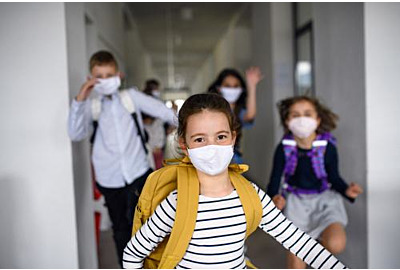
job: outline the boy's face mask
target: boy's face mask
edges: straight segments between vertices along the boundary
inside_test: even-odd
[[[295,117],[297,118],[293,118],[288,124],[288,127],[291,132],[297,137],[303,139],[309,137],[312,133],[316,131],[318,124],[317,120],[311,117]]]
[[[191,161],[194,167],[200,171],[208,175],[217,175],[223,172],[229,165],[232,159],[234,153],[232,145],[208,145],[206,146],[200,147],[192,149],[188,149],[188,154]]]
[[[94,89],[98,94],[103,95],[110,95],[117,92],[119,87],[120,87],[121,83],[120,77],[118,75],[113,77],[105,79],[98,79],[98,83],[95,84]]]
[[[239,98],[243,91],[241,87],[234,87],[236,88],[230,87],[221,87],[220,90],[221,93],[224,98],[230,103],[235,103]]]

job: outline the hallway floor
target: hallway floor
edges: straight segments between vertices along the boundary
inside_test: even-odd
[[[247,255],[251,260],[254,265],[260,268],[277,269],[282,269],[286,267],[285,258],[285,251],[283,247],[271,237],[267,235],[258,228],[257,231],[250,236],[247,242],[248,250]],[[112,235],[112,230],[101,232],[100,243],[99,268],[102,269],[119,268]]]

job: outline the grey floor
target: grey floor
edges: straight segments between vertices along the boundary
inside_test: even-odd
[[[118,263],[117,256],[111,230],[106,230],[108,231],[102,231],[100,235],[99,261],[99,268],[102,269],[111,269],[120,268]]]
[[[278,269],[286,268],[285,256],[285,252],[284,248],[271,237],[263,232],[263,231],[259,229],[251,235],[247,241],[247,255],[255,266],[259,268]],[[99,268],[106,269],[119,268],[111,230],[107,231],[102,231],[100,238],[99,263]]]

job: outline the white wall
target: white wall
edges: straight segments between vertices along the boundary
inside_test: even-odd
[[[85,11],[88,16],[92,19],[96,27],[97,33],[97,43],[98,47],[97,50],[104,49],[111,50],[119,62],[120,67],[123,69],[125,65],[125,51],[123,21],[123,17],[122,12],[123,3],[95,3],[91,2],[89,3],[85,3]]]
[[[69,102],[66,37],[65,12],[63,3],[0,3],[0,31],[1,35],[0,50],[0,124],[0,202],[1,206],[0,211],[0,268],[78,268],[78,259],[76,222],[70,141],[67,135],[66,124]]]
[[[125,60],[127,64],[126,72],[128,76],[127,79],[128,85],[136,85],[139,89],[143,89],[145,84],[146,80],[159,77],[154,70],[152,64],[151,60],[151,56],[148,54],[143,45],[141,39],[139,35],[139,31],[133,18],[130,12],[126,9],[127,18],[131,28],[125,30],[124,39],[125,37]]]
[[[276,103],[281,99],[293,95],[292,82],[292,77],[291,73],[293,64],[291,13],[291,8],[290,3],[256,3],[252,5],[252,60],[252,64],[260,67],[264,75],[264,79],[259,84],[257,88],[257,114],[253,128],[244,131],[244,143],[243,145],[244,159],[250,166],[249,174],[253,180],[265,189],[268,182],[272,165],[273,154],[279,140],[282,135],[282,129],[279,124],[278,113],[276,107]]]
[[[202,93],[206,92],[211,84],[216,78],[217,75],[215,69],[215,65],[214,56],[212,53],[206,60],[202,66],[197,74],[195,79],[191,87],[191,94]]]
[[[206,92],[211,84],[222,70],[226,68],[236,68],[244,77],[245,71],[251,64],[251,52],[252,32],[250,28],[243,25],[238,25],[241,19],[247,19],[243,16],[250,16],[247,7],[237,12],[232,19],[225,33],[221,37],[214,48],[206,59],[197,73],[194,80],[191,84],[191,88],[192,94]]]
[[[145,80],[157,76],[151,64],[151,58],[143,46],[139,34],[135,21],[131,13],[125,3],[113,3],[84,3],[85,13],[92,21],[92,30],[95,34],[90,37],[93,40],[86,40],[90,43],[95,43],[89,49],[88,54],[88,58],[97,51],[103,49],[111,51],[117,59],[120,68],[126,75],[126,86],[130,86],[134,85],[142,89],[144,84]],[[124,15],[132,28],[127,30],[124,25]]]
[[[213,53],[214,57],[214,64],[216,75],[225,68],[228,67],[235,67],[235,57],[233,53],[234,51],[234,31],[233,27],[229,27],[216,46]]]
[[[84,141],[77,143],[72,143],[72,152],[73,166],[76,210],[78,241],[79,268],[98,268],[97,251],[95,233],[93,201],[93,192],[90,167],[90,146],[88,141]],[[68,71],[69,87],[69,97],[71,101],[74,98],[88,72],[88,57],[86,52],[87,44],[85,21],[84,3],[65,3],[65,9],[67,36]]]
[[[314,12],[315,70],[316,95],[324,103],[340,116],[338,127],[332,132],[338,139],[339,167],[341,175],[347,183],[354,182],[360,184],[365,190],[369,189],[366,182],[366,121],[365,113],[367,109],[365,103],[364,45],[363,3],[314,3]],[[345,251],[338,256],[349,268],[367,268],[367,201],[368,195],[365,191],[353,204],[344,199],[349,219],[346,229],[347,235],[347,243]]]
[[[400,224],[400,212],[397,208],[400,204],[400,168],[399,164],[400,156],[400,126],[399,122],[400,108],[400,94],[399,85],[400,63],[400,3],[365,3],[364,11],[365,35],[365,61],[367,129],[367,151],[368,159],[367,167],[368,173],[367,177],[368,187],[368,268],[400,268],[400,235],[398,231]]]
[[[271,80],[272,86],[273,103],[274,139],[275,144],[277,145],[283,136],[283,129],[280,123],[279,113],[276,106],[277,102],[294,94],[293,83],[293,63],[294,59],[293,48],[293,27],[291,18],[292,14],[292,10],[291,3],[271,3],[271,35],[270,39],[271,45],[272,70],[271,77],[266,76],[265,80]]]

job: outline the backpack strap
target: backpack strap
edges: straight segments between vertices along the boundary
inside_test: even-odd
[[[297,155],[298,153],[296,143],[292,134],[288,134],[284,135],[282,141],[285,157],[284,178],[282,190],[284,197],[287,192],[293,193],[297,195],[302,194],[311,194],[320,193],[330,188],[329,183],[327,179],[327,174],[325,169],[324,158],[326,148],[329,142],[335,145],[337,140],[328,132],[324,133],[318,134],[316,138],[312,144],[312,150],[307,153],[307,154],[311,160],[312,167],[314,172],[316,176],[321,182],[321,188],[318,190],[309,190],[292,187],[289,183],[289,178],[294,175],[297,164],[298,159]]]
[[[133,101],[127,90],[122,90],[118,92],[120,99],[122,104],[130,114],[136,113],[136,109]]]
[[[177,186],[178,191],[177,198],[177,205],[175,221],[179,221],[180,222],[175,222],[173,227],[167,244],[158,267],[160,269],[170,269],[175,268],[177,264],[181,261],[186,251],[193,234],[196,224],[198,204],[198,196],[194,195],[199,193],[199,184],[196,171],[194,167],[183,164],[184,165],[177,166],[177,176],[178,181]]]
[[[195,228],[197,216],[199,193],[199,182],[196,171],[188,157],[184,157],[178,165],[169,165],[152,173],[147,179],[139,200],[135,213],[134,224],[132,234],[136,233],[154,211],[156,207],[166,196],[171,190],[178,189],[175,221],[168,239],[166,239],[144,260],[144,268],[153,268],[170,269],[175,268],[182,259],[186,251],[193,234]],[[258,226],[261,220],[262,214],[262,208],[260,198],[251,183],[239,174],[249,169],[247,165],[241,165],[233,164],[229,166],[229,172],[230,178],[239,195],[245,214],[247,226],[246,233],[246,237],[250,235]]]
[[[166,197],[169,193],[177,188],[177,171],[176,166],[166,166],[150,174],[147,179],[140,195],[134,216],[132,232],[132,237],[137,232],[146,221],[154,212],[156,208]],[[170,240],[168,235],[144,261],[143,267],[146,269],[156,269],[160,262],[167,243]]]
[[[246,238],[252,233],[256,230],[261,221],[262,217],[262,206],[261,201],[256,191],[253,186],[248,180],[238,173],[234,171],[230,170],[230,179],[238,194],[245,214],[246,220]]]
[[[92,117],[93,121],[98,121],[101,111],[102,104],[101,103],[101,98],[98,96],[92,99],[91,100],[91,107]]]
[[[127,90],[121,90],[123,91],[119,91],[119,96],[122,104],[125,108],[131,115],[138,131],[138,134],[140,138],[143,148],[146,154],[149,152],[146,145],[146,138],[145,133],[140,126],[138,121],[136,109],[133,101]]]
[[[101,98],[98,96],[91,100],[91,108],[93,123],[93,132],[90,138],[90,143],[93,144],[95,139],[95,135],[97,131],[98,125],[98,121],[101,111],[102,104],[101,102]]]
[[[122,90],[118,92],[121,102],[124,107],[131,115],[137,128],[140,139],[144,150],[147,155],[148,151],[146,144],[146,138],[145,133],[140,126],[137,117],[136,109],[133,101],[127,90]],[[92,135],[90,139],[91,144],[93,145],[96,134],[98,126],[98,120],[100,116],[102,104],[101,97],[96,97],[91,100],[91,105],[93,124],[94,129]]]

